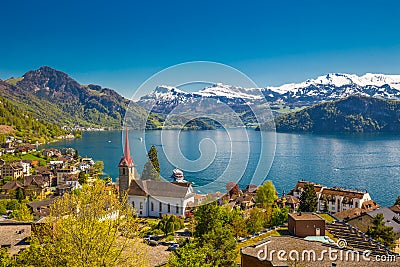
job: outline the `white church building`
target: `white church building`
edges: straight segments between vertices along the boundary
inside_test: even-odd
[[[135,164],[131,156],[130,151],[128,135],[126,131],[124,155],[121,159],[118,166],[119,170],[119,174],[118,183],[120,195],[127,193],[127,202],[135,208],[139,217],[160,217],[164,214],[173,214],[181,217],[185,216],[186,209],[189,202],[194,203],[194,191],[190,183],[183,183],[159,181],[147,180],[140,180],[138,174],[135,169]]]

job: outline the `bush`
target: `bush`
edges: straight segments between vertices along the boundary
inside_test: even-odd
[[[20,208],[20,203],[17,201],[19,200],[13,199],[9,200],[8,199],[6,206],[7,210],[16,210]]]

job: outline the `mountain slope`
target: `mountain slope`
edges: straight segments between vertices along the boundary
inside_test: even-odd
[[[17,136],[21,138],[26,138],[32,141],[36,141],[43,142],[51,140],[61,135],[67,134],[67,133],[58,126],[53,124],[40,121],[34,118],[33,114],[23,111],[16,107],[4,98],[0,97],[0,127],[3,131],[0,131],[0,140],[4,142],[4,137],[7,135],[13,135]]]
[[[323,103],[310,107],[304,109],[300,111],[279,116],[275,120],[275,124],[277,132],[301,132],[324,133],[362,132],[400,132],[400,101],[392,101],[374,98],[359,96],[352,96],[345,99]]]
[[[31,111],[36,117],[44,120],[62,125],[74,126],[79,125],[83,126],[108,127],[120,127],[126,110],[130,102],[111,89],[106,88],[96,85],[81,85],[66,74],[49,67],[41,67],[40,69],[27,72],[21,78],[8,80],[0,83],[0,95],[8,99],[14,104],[20,107],[24,110]],[[137,116],[137,120],[143,119],[147,113],[133,102],[130,107],[134,116]]]

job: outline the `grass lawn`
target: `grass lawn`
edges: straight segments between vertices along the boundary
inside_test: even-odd
[[[323,214],[317,214],[320,216],[324,219],[329,223],[331,223],[337,220],[330,215],[325,213],[321,213]]]
[[[47,161],[42,158],[36,156],[32,154],[28,153],[29,154],[21,155],[16,155],[6,154],[1,157],[2,158],[6,161],[19,160],[29,160],[38,161],[43,165],[45,165]]]
[[[237,254],[236,262],[239,263],[241,262],[240,251],[241,248],[254,245],[265,239],[270,236],[276,236],[287,235],[288,233],[287,228],[282,228],[280,229],[271,231],[254,238],[253,238],[241,243],[238,243],[236,248]]]

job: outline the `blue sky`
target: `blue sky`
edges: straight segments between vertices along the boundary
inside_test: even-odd
[[[400,9],[400,1],[215,1],[84,1],[32,1],[6,0],[1,3],[0,28],[0,78],[5,79],[11,76],[20,76],[28,70],[47,65],[66,72],[81,83],[94,83],[113,88],[127,96],[151,75],[169,66],[188,61],[199,60],[214,61],[230,65],[246,73],[260,86],[297,82],[330,72],[341,72],[361,74],[368,72],[394,74],[400,74],[400,19],[397,13]]]

